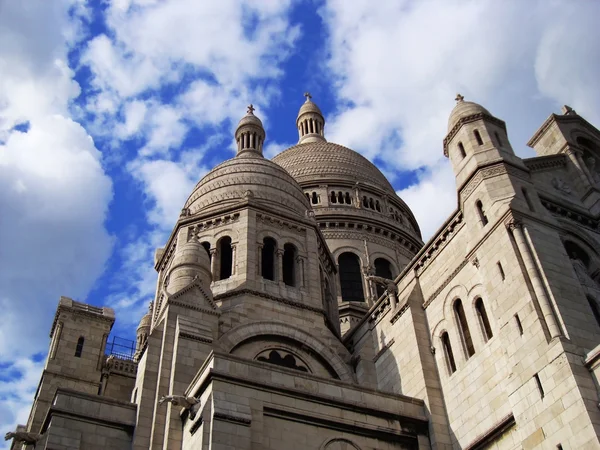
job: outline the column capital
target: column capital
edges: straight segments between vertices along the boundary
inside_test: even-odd
[[[505,224],[508,230],[512,232],[513,231],[516,229],[521,229],[523,226],[523,222],[520,220],[513,218],[510,220]]]

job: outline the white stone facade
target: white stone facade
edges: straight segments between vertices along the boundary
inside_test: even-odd
[[[324,449],[328,450],[437,449],[598,449],[599,444],[600,304],[600,162],[600,132],[570,108],[550,116],[529,142],[539,156],[524,160],[514,155],[504,123],[478,104],[457,97],[443,148],[456,175],[458,208],[428,243],[423,243],[413,214],[377,168],[353,150],[325,141],[324,116],[308,96],[296,119],[300,143],[268,161],[262,156],[265,131],[251,108],[237,128],[238,155],[215,168],[199,182],[189,198],[166,246],[156,252],[157,295],[138,327],[134,359],[106,355],[105,345],[114,319],[113,311],[61,299],[52,330],[49,356],[26,429],[43,435],[37,447],[49,449]],[[166,395],[182,396],[165,402]]]

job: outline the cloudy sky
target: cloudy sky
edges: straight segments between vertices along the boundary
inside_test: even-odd
[[[153,251],[164,243],[192,186],[214,165],[233,156],[232,133],[247,104],[253,103],[266,126],[269,157],[297,141],[295,119],[305,91],[310,91],[326,116],[326,138],[361,152],[381,168],[416,215],[426,240],[456,207],[453,175],[441,147],[456,92],[487,107],[492,113],[506,121],[514,149],[522,157],[534,156],[525,143],[540,124],[566,102],[595,125],[600,125],[600,2],[593,0],[379,0],[302,0],[170,0],[0,0],[0,304],[0,428],[7,430],[18,422],[25,423],[47,349],[50,325],[60,295],[116,309],[118,320],[113,333],[129,338],[154,291]]]

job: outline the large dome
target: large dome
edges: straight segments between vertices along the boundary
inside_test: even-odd
[[[321,141],[299,144],[288,149],[274,157],[273,161],[285,169],[302,185],[313,180],[335,182],[342,181],[354,183],[358,182],[374,186],[389,192],[393,193],[394,189],[386,178],[375,165],[358,153],[346,147],[321,140]]]
[[[304,217],[310,205],[298,183],[280,166],[256,153],[248,151],[220,164],[200,180],[184,205],[192,215],[201,212],[206,212],[232,205],[251,199],[270,208]]]

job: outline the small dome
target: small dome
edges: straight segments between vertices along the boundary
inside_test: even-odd
[[[307,99],[302,105],[300,109],[298,114],[298,118],[302,115],[306,113],[315,113],[321,115],[322,115],[322,113],[319,107],[308,97],[307,98]]]
[[[151,316],[150,312],[147,312],[141,319],[137,328],[138,333],[139,332],[143,330],[150,327],[151,323]]]
[[[260,119],[253,114],[255,109],[251,103],[248,107],[247,113],[240,121],[235,132],[235,137],[237,144],[238,155],[248,153],[255,153],[262,156],[262,151],[263,145],[266,135],[263,125]]]
[[[166,285],[166,290],[168,294],[174,294],[184,288],[191,284],[194,279],[207,286],[211,284],[212,278],[210,267],[210,259],[204,247],[199,243],[197,239],[194,238],[182,244],[178,243],[171,263],[167,272],[168,285]]]
[[[311,95],[307,91],[304,95],[306,99],[299,111],[296,122],[299,135],[299,143],[320,142],[326,142],[324,134],[325,119],[319,108],[311,99]]]
[[[458,93],[456,99],[457,103],[450,115],[448,123],[448,131],[451,131],[456,124],[461,118],[470,116],[476,114],[483,113],[489,115],[491,115],[487,109],[477,103],[468,101],[464,101],[464,97]]]
[[[249,112],[239,121],[238,125],[238,129],[239,128],[245,125],[254,125],[263,128],[263,125],[261,120],[251,112]]]
[[[210,260],[205,248],[199,243],[197,239],[192,239],[180,247],[178,247],[173,258],[169,271],[172,271],[176,268],[183,265],[194,266],[207,269],[210,273]]]

